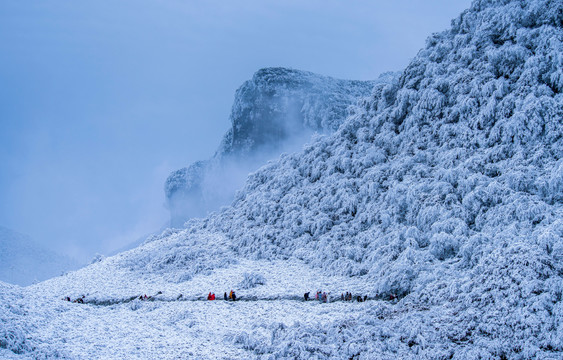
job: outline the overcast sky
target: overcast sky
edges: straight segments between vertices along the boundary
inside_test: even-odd
[[[36,241],[56,251],[87,261],[97,253],[107,254],[164,225],[169,217],[164,205],[163,184],[169,172],[212,155],[229,126],[229,114],[235,90],[259,68],[275,66],[289,67],[347,79],[375,79],[381,72],[402,70],[424,44],[426,37],[449,26],[450,20],[471,4],[469,0],[334,1],[330,0],[296,1],[178,1],[134,0],[41,1],[1,0],[0,6],[0,225],[29,235]]]

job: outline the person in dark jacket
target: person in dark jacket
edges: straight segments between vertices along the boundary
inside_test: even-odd
[[[232,291],[232,300],[235,301],[236,299],[236,295],[234,291]]]
[[[224,293],[224,300],[227,301],[228,299],[227,293],[225,291]]]
[[[304,294],[304,297],[305,301],[308,301],[310,292],[308,292]]]

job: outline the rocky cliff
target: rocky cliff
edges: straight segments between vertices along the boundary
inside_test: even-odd
[[[246,82],[237,90],[230,118],[232,126],[224,137],[214,157],[210,160],[200,161],[172,173],[167,180],[165,186],[165,194],[171,214],[171,226],[181,227],[186,220],[193,217],[200,217],[231,202],[235,193],[243,184],[249,173],[256,170],[270,159],[274,159],[282,153],[298,150],[309,140],[314,133],[325,134],[334,132],[348,115],[348,108],[361,98],[369,95],[375,84],[382,83],[391,83],[398,75],[388,72],[375,81],[360,81],[340,80],[303,71],[283,68],[267,68],[257,71],[252,79]]]

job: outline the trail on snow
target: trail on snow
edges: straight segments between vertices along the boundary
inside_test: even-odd
[[[147,302],[226,302],[230,303],[245,302],[262,302],[285,301],[289,301],[325,304],[330,303],[342,302],[347,303],[359,303],[356,299],[349,301],[340,300],[340,297],[333,299],[327,302],[311,299],[305,302],[302,296],[280,296],[263,298],[252,296],[238,297],[236,301],[220,299],[212,300],[208,300],[204,297],[188,297],[180,296],[176,298],[162,297],[150,297],[147,299],[139,299],[140,295],[127,298],[119,299],[107,299],[103,300],[93,299],[83,299],[83,303],[73,301],[73,303],[100,306],[110,306],[129,303],[136,301],[140,303]],[[379,298],[369,298],[360,302],[371,302],[375,301],[396,304],[398,300],[386,300]]]

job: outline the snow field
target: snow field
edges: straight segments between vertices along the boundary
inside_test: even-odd
[[[21,357],[59,357],[82,359],[133,358],[158,358],[167,359],[190,358],[252,358],[261,356],[254,351],[259,342],[262,350],[268,345],[273,331],[294,326],[314,327],[317,323],[329,325],[334,321],[346,321],[350,314],[368,308],[368,303],[340,302],[325,304],[313,300],[306,303],[301,299],[305,291],[311,291],[312,298],[316,289],[327,290],[357,291],[371,287],[360,279],[355,280],[345,277],[328,277],[300,262],[241,261],[237,264],[216,270],[208,275],[199,274],[189,281],[177,284],[153,277],[146,284],[136,272],[115,271],[114,259],[109,258],[87,268],[26,288],[12,287],[12,301],[25,316],[12,318],[10,323],[21,328],[22,338],[34,339]],[[241,282],[247,273],[260,273],[264,279],[264,284],[245,290],[232,286],[243,301],[232,302],[203,300],[209,291],[214,291],[222,300],[222,289],[229,290],[231,285]],[[128,298],[139,293],[138,289],[145,289],[150,296],[161,290],[155,301],[133,301],[105,306],[87,304],[93,300],[102,302]],[[86,304],[70,303],[61,299],[68,294],[74,299],[84,293]],[[174,301],[180,292],[190,301]],[[252,349],[244,342],[251,337],[254,341]],[[246,301],[250,296],[268,300]],[[282,299],[292,295],[296,300]],[[339,298],[339,292],[335,291],[332,296]],[[112,271],[111,276],[104,271]]]
[[[300,302],[284,300],[272,301],[240,302],[211,301],[191,302],[145,302],[137,301],[133,304],[120,304],[107,307],[67,303],[59,304],[55,307],[65,307],[64,316],[56,316],[45,322],[35,321],[35,325],[28,335],[39,341],[46,343],[70,357],[96,359],[119,358],[127,359],[140,358],[176,359],[181,358],[218,358],[222,359],[251,358],[256,355],[246,350],[243,340],[250,334],[261,342],[269,339],[273,328],[294,326],[299,323],[309,327],[326,324],[333,321],[347,318],[350,311],[366,304],[348,303],[321,304],[317,302]]]

